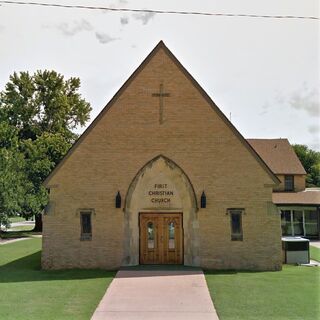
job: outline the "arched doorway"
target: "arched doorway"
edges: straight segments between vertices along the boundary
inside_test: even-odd
[[[182,263],[185,265],[196,266],[200,266],[199,251],[199,228],[197,216],[197,201],[193,187],[189,179],[182,169],[175,163],[164,156],[160,155],[147,163],[137,174],[129,186],[125,201],[124,212],[125,228],[124,233],[125,237],[124,250],[123,265],[137,265],[141,263]]]

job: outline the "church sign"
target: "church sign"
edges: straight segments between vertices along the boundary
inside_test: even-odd
[[[171,199],[174,195],[174,192],[172,188],[168,187],[168,184],[158,183],[157,183],[152,186],[152,187],[148,192],[149,198],[150,196],[150,200],[153,204],[157,204],[170,203]]]

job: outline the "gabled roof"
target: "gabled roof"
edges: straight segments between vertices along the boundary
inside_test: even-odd
[[[183,66],[173,54],[166,46],[162,40],[157,45],[139,66],[128,79],[99,114],[90,125],[73,145],[64,157],[45,180],[43,184],[47,185],[50,180],[68,158],[82,141],[98,123],[101,119],[113,105],[129,85],[152,59],[158,51],[162,49],[173,62],[187,78],[191,81],[194,86],[217,114],[238,138],[242,144],[243,144],[273,181],[275,184],[279,184],[280,180],[275,175],[265,162],[261,158],[233,125],[226,117],[204,90],[192,76]]]
[[[246,139],[250,144],[275,174],[307,174],[301,163],[295,152],[287,139]]]

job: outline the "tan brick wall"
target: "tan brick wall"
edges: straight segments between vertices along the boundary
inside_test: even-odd
[[[296,192],[305,190],[305,182],[306,176],[304,175],[294,175],[294,191]],[[285,191],[284,179],[284,175],[277,175],[278,178],[281,182],[278,186],[274,187],[274,191]]]
[[[213,110],[208,103],[188,79],[167,56],[161,49],[99,122],[84,139],[64,164],[50,180],[49,186],[53,186],[50,196],[54,208],[49,215],[44,216],[43,249],[42,263],[44,268],[96,267],[110,269],[118,268],[122,264],[124,239],[124,213],[122,209],[115,209],[114,200],[118,189],[124,199],[130,184],[139,170],[149,161],[161,153],[180,166],[188,176],[194,188],[198,201],[204,189],[207,196],[207,208],[199,210],[197,214],[200,226],[200,254],[201,266],[209,268],[266,269],[272,270],[281,268],[280,218],[273,210],[271,199],[273,181],[230,129]],[[242,207],[247,210],[243,218],[244,242],[234,242],[230,241],[230,217],[225,214],[227,208]],[[94,208],[92,241],[80,241],[80,219],[77,215],[77,208]],[[159,98],[151,97],[152,93],[159,91],[159,83],[164,80],[164,90],[171,93],[164,103],[164,123],[159,126]]]

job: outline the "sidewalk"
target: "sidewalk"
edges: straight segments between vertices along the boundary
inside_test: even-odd
[[[141,267],[136,267],[120,270],[112,282],[91,319],[94,320],[142,320],[146,319],[151,320],[174,320],[219,320],[212,302],[202,270],[194,268],[175,267],[164,267],[156,266],[151,268]]]
[[[315,247],[320,248],[320,241],[318,240],[314,240],[310,241],[310,246],[314,246]]]

